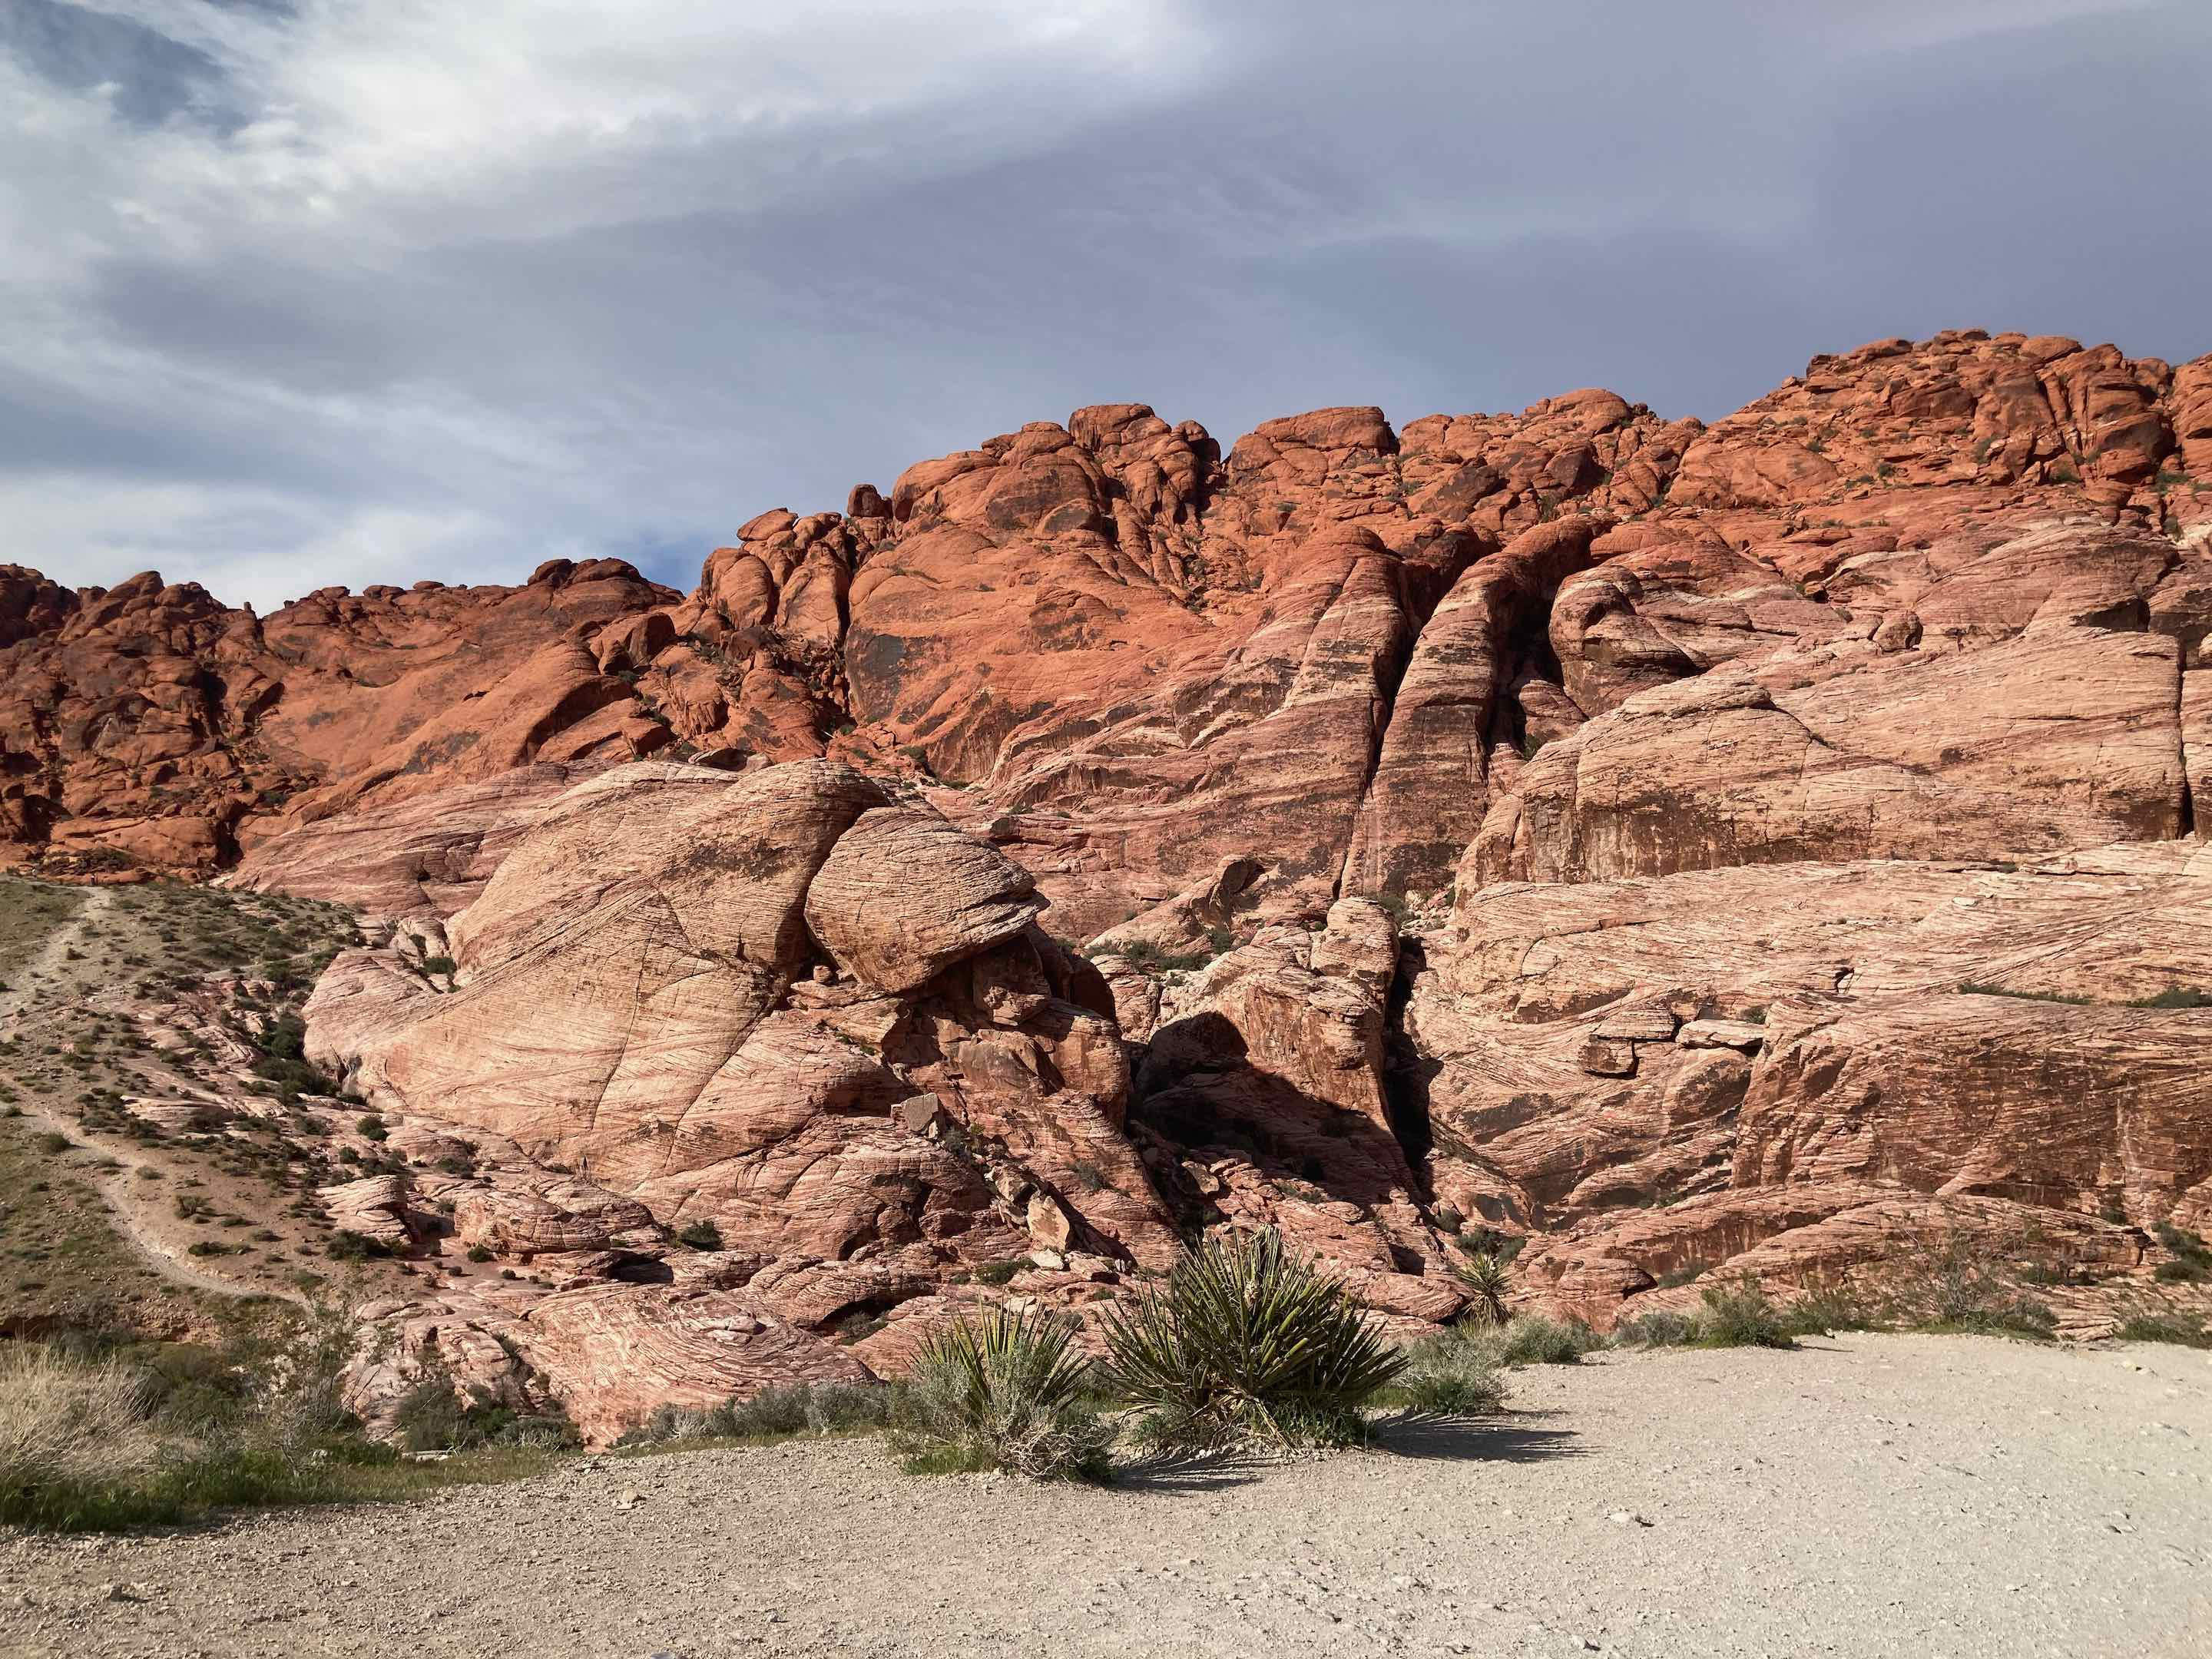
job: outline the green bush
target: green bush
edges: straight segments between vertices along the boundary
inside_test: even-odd
[[[2154,1277],[2166,1282],[2196,1283],[2212,1278],[2212,1253],[2198,1233],[2166,1223],[2159,1223],[2152,1230],[2159,1243],[2172,1254],[2174,1260],[2158,1265]]]
[[[1055,1316],[999,1309],[975,1322],[963,1319],[939,1331],[924,1344],[893,1413],[893,1439],[910,1470],[923,1473],[998,1469],[1037,1478],[1101,1478],[1107,1471],[1113,1432],[1087,1401],[1088,1364],[1073,1346],[1073,1330]]]
[[[181,1522],[215,1506],[264,1506],[407,1495],[411,1491],[479,1477],[459,1467],[431,1477],[425,1466],[404,1465],[392,1448],[368,1440],[343,1403],[343,1381],[361,1334],[350,1310],[319,1304],[304,1311],[274,1306],[241,1310],[222,1347],[139,1343],[110,1334],[74,1331],[46,1346],[0,1350],[0,1522],[57,1531]],[[15,1449],[27,1444],[33,1454],[27,1465]]]
[[[2020,1336],[2037,1340],[2049,1339],[2057,1327],[2057,1317],[2045,1304],[2021,1292],[2009,1279],[2002,1250],[1954,1232],[1937,1247],[1913,1256],[1892,1287],[1890,1312],[1901,1322],[1934,1331]]]
[[[1700,1291],[1703,1308],[1697,1321],[1699,1346],[1719,1347],[1751,1346],[1785,1349],[1796,1346],[1780,1310],[1768,1298],[1756,1279],[1747,1274],[1733,1283],[1705,1286]]]
[[[2166,1312],[2141,1312],[2130,1316],[2121,1323],[2116,1334],[2121,1340],[2168,1343],[2201,1349],[2212,1348],[2212,1325],[2199,1316]]]
[[[1579,1364],[1583,1354],[1605,1346],[1605,1340],[1580,1320],[1559,1322],[1540,1316],[1525,1316],[1515,1318],[1505,1328],[1500,1358],[1507,1365],[1538,1364]]]
[[[544,1413],[523,1412],[500,1402],[480,1389],[462,1390],[443,1368],[432,1368],[397,1404],[392,1419],[402,1445],[410,1451],[466,1450],[491,1446],[563,1447],[578,1443],[580,1437],[564,1413],[556,1409]]]
[[[1366,1437],[1363,1407],[1402,1370],[1406,1359],[1389,1346],[1340,1287],[1307,1260],[1288,1254],[1272,1231],[1233,1242],[1210,1241],[1177,1263],[1164,1287],[1141,1291],[1132,1308],[1103,1307],[1100,1320],[1111,1356],[1104,1375],[1109,1391],[1146,1413],[1141,1436],[1155,1445],[1210,1445],[1249,1436],[1286,1444],[1354,1444]]]
[[[623,1449],[647,1448],[687,1442],[784,1438],[802,1433],[850,1433],[888,1425],[894,1390],[882,1385],[867,1383],[804,1383],[770,1388],[746,1400],[731,1400],[702,1412],[665,1406],[625,1432],[617,1444]]]
[[[723,1248],[723,1240],[717,1224],[710,1219],[701,1218],[687,1224],[675,1235],[678,1243],[691,1249],[702,1251],[718,1251]]]
[[[1674,1310],[1658,1310],[1618,1322],[1611,1335],[1614,1345],[1658,1347],[1689,1346],[1698,1342],[1701,1330],[1695,1316]]]
[[[1455,1326],[1417,1344],[1406,1352],[1404,1370],[1390,1391],[1393,1397],[1416,1409],[1455,1414],[1493,1413],[1502,1407],[1510,1390],[1500,1356],[1502,1342],[1497,1331]]]
[[[1830,1335],[1838,1332],[1878,1329],[1882,1322],[1875,1309],[1865,1298],[1839,1281],[1818,1285],[1790,1304],[1784,1313],[1785,1327],[1793,1335]]]

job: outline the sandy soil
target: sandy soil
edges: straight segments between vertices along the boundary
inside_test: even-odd
[[[10,1655],[531,1655],[536,1659],[794,1655],[1832,1655],[2183,1656],[2212,1651],[2212,1354],[2177,1348],[2059,1349],[1960,1337],[1850,1336],[1799,1351],[1631,1353],[1518,1375],[1515,1410],[1499,1421],[1394,1428],[1392,1450],[1292,1463],[1153,1468],[1111,1490],[1038,1486],[989,1477],[907,1478],[874,1440],[793,1443],[760,1449],[580,1460],[542,1480],[448,1493],[424,1505],[266,1516],[177,1537],[0,1544],[0,1652]]]

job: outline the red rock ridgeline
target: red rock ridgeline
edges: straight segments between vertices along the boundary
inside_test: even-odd
[[[1430,417],[1395,434],[1375,410],[1329,410],[1265,424],[1230,452],[1132,404],[1088,410],[917,467],[836,514],[756,518],[681,601],[616,565],[552,568],[528,587],[315,596],[260,623],[145,579],[103,597],[7,578],[9,800],[24,837],[190,864],[252,843],[243,876],[453,930],[461,974],[448,998],[365,957],[319,991],[318,1041],[408,1113],[460,1119],[644,1199],[660,1221],[710,1213],[763,1258],[721,1275],[748,1331],[813,1334],[857,1311],[921,1311],[980,1252],[1064,1239],[1108,1275],[1180,1227],[1275,1224],[1354,1275],[1376,1306],[1431,1319],[1457,1307],[1436,1224],[1529,1233],[1532,1290],[1598,1318],[1692,1295],[1662,1282],[1729,1263],[1799,1282],[1951,1231],[2008,1237],[2032,1224],[2085,1267],[2134,1267],[2153,1222],[2212,1219],[2212,1012],[2125,1005],[2211,981],[2206,860],[2191,834],[2212,760],[2212,358],[2174,368],[2059,340],[1960,333],[1836,356],[1710,430],[1591,391],[1503,417]],[[835,945],[834,907],[784,895],[773,949],[639,933],[636,918],[693,886],[655,793],[733,787],[696,768],[601,769],[653,751],[731,769],[839,755],[896,787],[834,842],[865,849],[874,812],[911,814],[863,941]],[[933,878],[978,855],[917,810],[924,800],[1032,873],[1054,934],[1097,939],[1102,988],[1034,927],[907,977],[887,967]],[[620,1387],[588,1358],[645,1319],[681,1354],[694,1304],[599,1285],[569,1364],[601,1392]],[[893,1120],[922,1077],[954,1127],[995,1138],[1000,1178],[963,1187],[928,1127]],[[1056,1002],[1135,1040],[1136,1084],[1059,1053]],[[784,1138],[815,1149],[834,1213],[871,1218],[847,1237],[817,1237],[822,1204],[774,1173]],[[505,914],[606,935],[589,964],[506,944]],[[1024,1148],[1064,1110],[1097,1126],[1096,1158]],[[1401,950],[1386,910],[1356,896],[1444,892]],[[175,860],[155,828],[181,786],[208,830]],[[1192,975],[1147,971],[1145,951],[1214,957]],[[2087,1006],[1960,993],[1966,984],[2087,998]],[[695,981],[736,972],[750,989],[696,1001]],[[643,908],[603,915],[602,871]],[[696,903],[744,908],[726,870]],[[521,1085],[563,1054],[558,1098]],[[816,1102],[790,1127],[759,1102]]]
[[[47,854],[54,872],[166,870],[200,873],[235,860],[240,848],[291,823],[324,817],[373,797],[382,808],[433,787],[489,777],[530,761],[629,758],[668,740],[621,677],[603,672],[582,641],[611,623],[676,599],[617,560],[548,563],[522,588],[417,586],[319,591],[264,618],[220,605],[196,584],[166,586],[150,572],[109,590],[66,591],[18,567],[0,568],[0,824],[16,854]]]
[[[2212,467],[2212,366],[2130,362],[2108,347],[1965,334],[1815,360],[1808,375],[1706,431],[1592,391],[1550,400],[1514,417],[1428,417],[1395,434],[1375,410],[1331,410],[1263,424],[1221,460],[1204,432],[1129,405],[1092,408],[908,470],[887,500],[863,485],[842,514],[765,514],[707,562],[699,589],[680,603],[615,561],[548,566],[526,587],[322,592],[259,622],[144,576],[110,593],[66,594],[27,572],[0,583],[0,658],[8,670],[0,808],[17,851],[107,849],[100,862],[205,869],[283,829],[534,761],[605,763],[680,744],[721,765],[842,752],[963,788],[938,800],[1036,869],[1064,933],[1086,937],[1256,851],[1267,864],[1251,904],[1319,906],[1334,892],[1440,888],[1528,745],[1567,734],[1628,694],[1903,604],[1894,575],[1917,560],[1922,587],[1950,578],[1954,612],[2001,590],[2008,571],[1970,572],[1961,541],[2056,517],[2139,530],[2156,568],[2107,586],[2185,634],[2197,599],[2173,545],[2212,510],[2197,483]]]

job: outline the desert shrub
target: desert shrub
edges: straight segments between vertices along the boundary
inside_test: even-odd
[[[1155,1445],[1206,1445],[1250,1436],[1284,1443],[1348,1444],[1365,1438],[1364,1407],[1406,1364],[1337,1284],[1305,1259],[1288,1253],[1272,1231],[1231,1242],[1210,1241],[1177,1263],[1164,1286],[1141,1291],[1133,1306],[1102,1309],[1101,1322],[1111,1357],[1104,1376],[1109,1391],[1146,1412],[1142,1437]]]
[[[1005,1285],[1020,1271],[1030,1264],[1021,1259],[1017,1258],[981,1263],[974,1269],[973,1277],[976,1282],[990,1285]]]
[[[2120,1323],[2115,1334],[2122,1340],[2174,1344],[2199,1349],[2212,1348],[2212,1324],[2196,1316],[2166,1311],[2142,1311],[2130,1315]]]
[[[392,1449],[367,1441],[341,1401],[343,1371],[358,1337],[349,1310],[319,1304],[304,1314],[271,1310],[238,1326],[219,1352],[172,1345],[117,1351],[113,1339],[92,1335],[46,1350],[21,1350],[0,1363],[0,1424],[40,1418],[40,1401],[70,1399],[82,1438],[102,1445],[72,1465],[49,1460],[43,1477],[0,1476],[0,1521],[47,1529],[84,1529],[177,1521],[213,1505],[262,1505],[323,1501],[337,1495],[337,1472],[346,1467],[393,1460]]]
[[[39,1346],[10,1344],[0,1348],[0,1522],[20,1525],[48,1524],[61,1513],[151,1463],[156,1443],[147,1422],[148,1394],[132,1367],[113,1358],[84,1363]]]
[[[391,1248],[381,1241],[349,1230],[334,1231],[326,1245],[327,1254],[335,1260],[356,1261],[387,1257],[392,1254]]]
[[[723,1249],[723,1240],[716,1224],[710,1219],[700,1218],[687,1224],[675,1234],[677,1242],[690,1249],[702,1251],[714,1251]]]
[[[469,1246],[465,1254],[470,1262],[482,1264],[494,1260],[494,1252],[482,1243]]]
[[[1506,1264],[1495,1254],[1478,1250],[1452,1266],[1454,1277],[1472,1297],[1468,1311],[1468,1316],[1491,1325],[1504,1325],[1509,1316],[1504,1299],[1509,1283]]]
[[[1178,952],[1168,951],[1152,940],[1135,939],[1115,946],[1114,951],[1133,966],[1155,975],[1169,972],[1188,972],[1205,966],[1212,960],[1214,953],[1202,950]]]
[[[1540,1316],[1523,1316],[1512,1320],[1505,1328],[1499,1358],[1508,1366],[1536,1364],[1570,1364],[1580,1363],[1583,1354],[1604,1346],[1604,1339],[1579,1320],[1560,1322]]]
[[[393,1425],[401,1443],[409,1451],[466,1450],[491,1446],[565,1447],[577,1443],[580,1437],[572,1423],[557,1407],[541,1413],[518,1410],[478,1389],[461,1389],[443,1368],[433,1368],[401,1399],[394,1409]]]
[[[2152,1229],[2160,1243],[2173,1254],[2174,1260],[2158,1265],[2154,1276],[2163,1282],[2196,1283],[2212,1277],[2212,1253],[2198,1233],[2162,1222]]]
[[[388,1137],[388,1131],[380,1116],[374,1114],[362,1115],[356,1121],[356,1132],[365,1138],[374,1142],[384,1142]]]
[[[692,1441],[750,1440],[784,1437],[803,1433],[850,1433],[888,1425],[894,1390],[877,1383],[802,1383],[770,1388],[746,1400],[733,1399],[700,1412],[665,1406],[625,1432],[617,1444],[623,1448],[652,1447]]]
[[[1611,1334],[1616,1345],[1650,1347],[1680,1346],[1696,1343],[1699,1335],[1699,1325],[1695,1316],[1674,1310],[1657,1310],[1620,1321]]]
[[[1755,1346],[1787,1349],[1796,1345],[1780,1310],[1768,1298],[1756,1279],[1747,1275],[1729,1284],[1707,1285],[1701,1290],[1702,1309],[1697,1321],[1698,1343],[1709,1346]]]
[[[1406,1352],[1404,1370],[1390,1391],[1395,1398],[1416,1409],[1456,1414],[1492,1413],[1503,1407],[1510,1389],[1500,1357],[1502,1343],[1497,1331],[1455,1326],[1416,1344]]]
[[[1936,1248],[1915,1255],[1891,1285],[1891,1313],[1900,1321],[1932,1330],[2048,1339],[2056,1328],[2057,1319],[2045,1304],[2021,1292],[2008,1276],[2002,1251],[1954,1232]]]
[[[1858,1331],[1879,1328],[1883,1322],[1877,1310],[1862,1295],[1839,1280],[1818,1284],[1790,1304],[1784,1312],[1784,1327],[1794,1335],[1828,1335],[1844,1331]]]
[[[305,1023],[296,1013],[285,1013],[269,1023],[255,1043],[259,1052],[252,1066],[256,1075],[275,1086],[279,1097],[289,1104],[296,1102],[302,1093],[331,1093],[332,1081],[304,1057]]]
[[[923,1346],[897,1404],[893,1424],[894,1443],[915,1472],[999,1469],[1036,1478],[1100,1478],[1106,1471],[1114,1431],[1101,1420],[1086,1397],[1090,1366],[1073,1346],[1073,1329],[1052,1316],[999,1310],[977,1321],[962,1320],[935,1333]]]

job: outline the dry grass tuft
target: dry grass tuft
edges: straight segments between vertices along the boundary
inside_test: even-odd
[[[145,1389],[138,1373],[118,1359],[80,1364],[39,1346],[0,1346],[0,1494],[67,1486],[95,1486],[128,1477],[149,1467],[156,1454],[156,1439],[147,1420]]]

